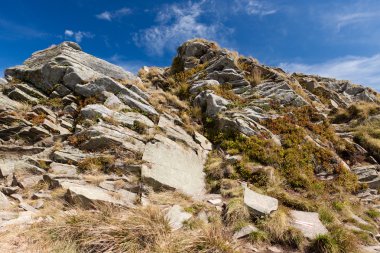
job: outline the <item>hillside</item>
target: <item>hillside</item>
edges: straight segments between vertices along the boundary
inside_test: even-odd
[[[86,53],[75,42],[65,42],[35,53],[21,65],[5,70],[5,79],[0,79],[0,249],[4,252],[221,252],[380,252],[380,210],[378,189],[380,184],[380,96],[374,90],[346,81],[300,73],[289,74],[281,69],[262,65],[254,58],[242,56],[203,39],[193,39],[179,46],[171,67],[143,67],[136,76],[119,67]]]

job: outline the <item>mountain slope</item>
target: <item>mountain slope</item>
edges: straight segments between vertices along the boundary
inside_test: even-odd
[[[378,198],[380,146],[378,131],[379,96],[375,91],[349,82],[298,73],[290,75],[280,69],[262,65],[256,59],[244,57],[219,47],[216,43],[200,39],[184,42],[169,68],[143,67],[137,77],[118,67],[85,53],[74,42],[66,42],[35,53],[20,66],[10,68],[5,71],[6,80],[1,81],[0,134],[1,218],[0,225],[2,241],[0,248],[16,253],[23,247],[24,252],[274,252],[372,252],[378,247]],[[17,237],[20,247],[14,245]]]

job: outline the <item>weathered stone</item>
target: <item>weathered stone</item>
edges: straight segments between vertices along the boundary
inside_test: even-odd
[[[24,189],[33,187],[37,185],[42,181],[43,181],[43,177],[41,176],[27,176],[23,178],[19,178],[16,176],[15,175],[13,179],[14,181],[13,186],[19,186],[19,187]]]
[[[89,119],[94,120],[100,117],[106,119],[115,121],[119,123],[130,127],[134,126],[136,121],[142,123],[148,127],[153,127],[154,123],[150,119],[143,115],[139,113],[133,112],[116,112],[109,109],[103,105],[97,104],[88,105],[81,110],[80,115],[83,119]]]
[[[16,84],[15,87],[32,97],[39,99],[46,99],[47,97],[42,93],[36,89],[29,85],[24,83],[18,83],[20,84]]]
[[[190,213],[184,212],[182,207],[178,205],[173,205],[168,211],[165,216],[169,221],[170,227],[171,225],[172,230],[177,230],[181,228],[182,228],[184,222],[190,219],[192,216]]]
[[[8,97],[14,100],[21,102],[23,102],[31,104],[36,104],[40,101],[38,99],[32,96],[31,96],[17,88],[13,89],[8,95]]]
[[[209,87],[218,86],[220,85],[218,81],[214,80],[200,80],[202,81],[197,81],[193,83],[189,90],[190,93],[195,94],[199,93],[200,92],[204,89]]]
[[[25,81],[29,82],[42,91],[49,93],[56,88],[54,84],[62,84],[71,90],[74,90],[78,84],[83,84],[98,78],[109,77],[118,80],[122,80],[137,79],[130,73],[125,71],[121,68],[80,51],[79,46],[72,46],[76,43],[68,42],[64,42],[59,45],[34,53],[30,58],[25,61],[23,65],[10,68],[5,71],[5,75]]]
[[[95,186],[91,185],[83,185],[67,182],[62,182],[61,185],[64,189],[67,189],[67,192],[65,196],[68,202],[74,204],[78,204],[86,208],[90,209],[95,208],[99,204],[105,204],[107,203],[119,205],[123,205],[123,206],[132,204],[132,203],[121,200],[115,198],[107,191]]]
[[[255,216],[269,215],[272,212],[277,210],[278,208],[278,200],[274,198],[254,192],[247,187],[244,187],[244,203],[248,208],[251,214]]]
[[[255,226],[251,225],[247,225],[249,226],[246,226],[242,228],[238,231],[234,233],[233,238],[236,239],[240,239],[248,236],[253,232],[257,232],[258,230]]]
[[[212,93],[211,91],[202,91],[194,100],[194,105],[199,106],[206,109],[206,115],[211,116],[216,116],[218,113],[223,111],[227,109],[227,105],[229,105],[230,101]]]
[[[14,163],[12,162],[7,162],[9,163],[4,163],[0,164],[0,177],[7,177],[7,176],[12,174],[13,173],[15,169],[14,167]]]
[[[50,135],[49,131],[48,131],[43,128],[36,126],[31,127],[25,128],[21,131],[20,131],[19,135],[33,142],[35,142],[41,140],[50,136]]]
[[[142,152],[145,145],[143,141],[142,136],[131,130],[127,128],[101,123],[96,124],[78,133],[78,136],[81,136],[87,140],[80,144],[80,149],[91,150],[103,150],[109,148],[120,147],[124,149],[129,150],[133,152]]]
[[[32,108],[32,111],[40,115],[52,116],[51,117],[55,118],[57,117],[55,113],[51,110],[47,108],[44,106],[40,105],[37,105]]]
[[[51,156],[52,160],[53,160],[59,163],[74,164],[76,164],[81,160],[85,158],[91,156],[81,152],[80,150],[71,148],[70,149],[58,150],[54,151]]]
[[[1,222],[0,223],[0,228],[3,228],[9,226],[22,225],[27,224],[31,224],[33,221],[33,217],[32,219],[33,212],[26,211],[24,212],[20,212],[17,218],[8,220]]]
[[[66,164],[56,163],[54,162],[50,164],[49,174],[50,173],[60,175],[66,175],[73,176],[77,174],[77,170],[76,166]]]
[[[309,212],[297,211],[293,210],[290,212],[293,219],[292,220],[291,224],[302,232],[304,236],[310,239],[314,239],[317,235],[327,234],[329,232],[328,231],[319,219],[319,214],[314,212]]]
[[[0,78],[0,85],[6,85],[8,83],[7,80],[3,79],[5,78]]]
[[[1,192],[0,193],[0,208],[3,209],[9,207],[11,204],[7,197]]]
[[[150,164],[142,166],[142,176],[145,181],[153,182],[157,188],[163,186],[180,190],[187,194],[196,197],[201,197],[205,192],[205,175],[203,171],[203,166],[205,162],[205,158],[199,156],[194,151],[164,137],[160,135],[156,135],[154,141],[147,144],[144,151],[143,160]]]
[[[136,109],[148,114],[149,115],[158,115],[157,111],[151,105],[147,103],[144,103],[133,98],[128,95],[124,94],[119,94],[118,97],[121,101],[132,108]]]
[[[71,133],[71,132],[67,130],[67,129],[55,124],[49,120],[45,119],[42,123],[41,125],[46,129],[52,133],[63,135],[67,134],[66,135]]]

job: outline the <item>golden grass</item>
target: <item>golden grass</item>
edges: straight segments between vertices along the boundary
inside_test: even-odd
[[[122,209],[115,207],[110,207],[104,206],[97,211],[80,210],[76,210],[75,214],[59,215],[55,215],[53,221],[42,224],[37,224],[26,230],[25,230],[25,238],[29,240],[33,239],[29,246],[38,249],[34,252],[91,252],[95,253],[106,252],[112,252],[173,253],[233,253],[237,252],[238,244],[231,239],[231,235],[229,231],[219,223],[215,223],[207,224],[201,223],[194,229],[185,228],[181,230],[172,231],[164,211],[157,206],[150,205],[145,207],[138,207],[134,209]]]

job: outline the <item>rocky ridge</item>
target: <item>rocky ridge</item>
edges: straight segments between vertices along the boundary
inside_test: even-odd
[[[0,110],[0,229],[3,237],[9,236],[13,228],[32,229],[41,225],[60,227],[55,223],[65,217],[97,214],[106,207],[133,215],[154,209],[163,214],[173,236],[182,233],[199,239],[205,230],[219,226],[217,238],[223,241],[222,245],[201,244],[182,246],[170,252],[354,252],[378,252],[379,187],[380,179],[377,151],[359,133],[364,131],[361,126],[376,119],[380,105],[379,96],[375,91],[349,82],[298,73],[289,74],[280,69],[262,65],[254,58],[240,56],[206,40],[196,39],[183,43],[169,68],[143,67],[136,76],[116,66],[85,53],[77,43],[66,42],[35,53],[21,65],[5,70],[5,79],[1,79]],[[111,244],[97,245],[76,243],[74,252],[136,252],[129,248],[121,248]],[[136,244],[140,252],[162,252],[171,248],[154,241]],[[341,235],[355,239],[356,244],[341,246]],[[0,244],[8,253],[20,250],[9,242]],[[25,252],[40,252],[24,242]],[[323,251],[323,247],[331,247],[330,251]]]

